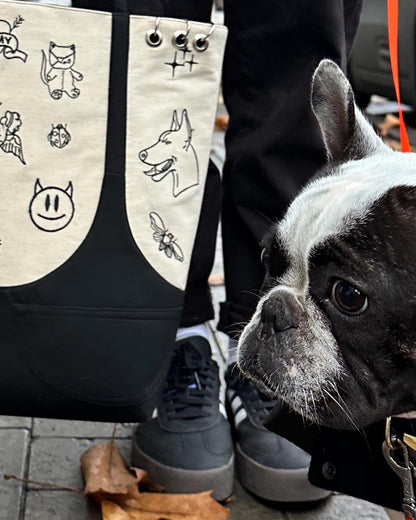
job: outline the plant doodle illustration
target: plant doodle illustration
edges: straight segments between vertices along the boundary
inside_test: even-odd
[[[14,21],[12,25],[4,19],[0,19],[0,56],[3,55],[7,60],[14,59],[19,59],[25,63],[27,59],[27,54],[19,49],[19,42],[16,36],[11,33],[23,23],[24,19],[19,15]]]

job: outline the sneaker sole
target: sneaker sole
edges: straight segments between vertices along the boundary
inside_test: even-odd
[[[331,495],[331,491],[326,490],[313,486],[308,480],[308,468],[292,469],[278,469],[262,465],[246,455],[237,442],[236,447],[236,470],[237,476],[242,485],[249,491],[255,495],[266,500],[277,502],[309,502],[322,500]]]
[[[151,480],[163,485],[166,492],[175,493],[197,493],[209,490],[212,490],[212,497],[218,501],[222,501],[231,496],[233,490],[234,468],[234,454],[226,465],[217,468],[200,470],[192,470],[172,467],[165,465],[143,453],[138,446],[136,441],[133,438],[132,449],[132,458],[133,466],[146,470]]]

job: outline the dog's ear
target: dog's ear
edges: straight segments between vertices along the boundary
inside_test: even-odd
[[[341,69],[333,61],[325,59],[320,62],[313,76],[311,94],[311,105],[320,127],[329,160],[339,163],[368,156],[381,149],[388,149],[374,131],[370,124],[355,104],[353,91],[350,84]]]
[[[192,135],[192,130],[188,115],[187,111],[185,108],[182,113],[182,120],[181,125],[186,124],[186,128],[188,135],[188,139],[191,139]]]
[[[173,112],[171,124],[170,131],[176,131],[180,129],[181,124],[179,124],[177,112],[175,109]]]

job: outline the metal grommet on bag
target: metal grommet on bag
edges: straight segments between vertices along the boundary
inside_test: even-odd
[[[153,47],[157,47],[162,43],[163,37],[162,33],[158,30],[159,25],[160,21],[160,17],[156,19],[155,27],[152,31],[152,29],[146,32],[146,41],[149,46]]]
[[[182,50],[186,49],[188,42],[188,36],[190,32],[191,28],[191,24],[192,23],[187,20],[187,26],[186,31],[181,30],[175,32],[172,41],[173,46],[179,50]]]
[[[211,24],[211,28],[207,34],[196,34],[193,41],[193,45],[194,49],[198,52],[202,52],[206,50],[207,49],[209,45],[209,41],[208,40],[210,36],[211,36],[215,29],[215,28],[214,24]]]

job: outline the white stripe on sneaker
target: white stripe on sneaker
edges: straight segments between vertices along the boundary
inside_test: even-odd
[[[234,423],[236,428],[243,420],[247,418],[247,413],[245,409],[243,408],[241,408],[234,417]]]
[[[225,419],[227,416],[226,409],[223,403],[221,402],[220,401],[219,407],[219,411],[224,417]]]
[[[234,423],[236,427],[247,417],[247,413],[244,407],[242,400],[236,392],[232,390],[228,390],[227,393],[231,408],[234,418]]]

